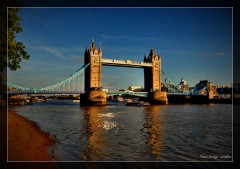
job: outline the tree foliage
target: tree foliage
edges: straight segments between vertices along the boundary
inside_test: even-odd
[[[16,41],[16,39],[15,34],[23,31],[19,23],[20,19],[21,18],[17,16],[17,14],[19,10],[18,8],[8,8],[8,66],[10,69],[11,70],[16,70],[21,68],[20,65],[20,61],[21,63],[22,59],[28,60],[30,57],[30,56],[27,52],[25,47],[23,43],[21,42]]]
[[[2,73],[4,69],[5,67],[6,69],[7,64],[6,60],[7,56],[7,19],[6,2],[4,3],[3,1],[3,6],[1,3],[0,10],[0,73]]]

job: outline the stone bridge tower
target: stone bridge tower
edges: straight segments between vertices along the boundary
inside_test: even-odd
[[[89,63],[90,63],[90,65],[85,71],[85,91],[96,90],[101,90],[102,86],[101,80],[102,78],[102,51],[101,47],[98,49],[97,49],[93,40],[90,46],[90,48],[85,50],[84,59],[84,63],[85,65]]]
[[[144,68],[144,85],[145,91],[149,92],[152,91],[161,91],[161,59],[160,54],[156,55],[155,54],[153,49],[151,49],[148,58],[144,57],[144,62],[147,62],[152,63],[153,67],[148,67]]]
[[[144,62],[152,63],[152,67],[148,67],[144,68],[144,85],[145,91],[149,92],[148,97],[148,101],[152,104],[168,104],[167,93],[165,92],[161,92],[161,59],[160,54],[156,55],[155,54],[153,49],[151,49],[148,57],[146,59],[146,55],[144,58]]]
[[[85,65],[89,63],[90,63],[89,67],[85,69],[85,88],[84,86],[85,93],[80,95],[80,105],[86,106],[91,105],[106,105],[106,92],[102,90],[102,85],[101,81],[102,77],[102,51],[101,47],[97,49],[93,40],[90,46],[90,48],[85,50],[84,59],[84,63]]]

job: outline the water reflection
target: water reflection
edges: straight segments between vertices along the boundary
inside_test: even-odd
[[[151,154],[153,159],[149,159],[152,160],[161,160],[160,156],[161,150],[162,150],[164,145],[162,135],[163,137],[163,120],[161,110],[161,106],[153,105],[155,106],[150,106],[146,107],[145,119],[145,123],[143,126],[143,130],[145,138],[145,142],[148,146],[147,147],[147,154]]]
[[[93,107],[83,107],[84,113],[84,126],[79,139],[80,141],[80,149],[82,160],[99,160],[104,157],[104,153],[102,151],[103,147],[105,143],[104,134],[102,128],[102,126],[104,123],[100,114],[103,110],[104,107],[97,107],[91,106]]]
[[[59,105],[58,101],[49,101],[30,105],[14,108],[19,114],[36,122],[43,130],[57,135],[57,143],[54,151],[55,159],[63,161],[154,161],[194,161],[213,160],[215,159],[201,159],[199,155],[215,155],[232,156],[232,105],[217,104],[213,105],[175,105],[140,107],[133,107],[118,105],[116,104],[103,107],[79,107],[78,103],[74,104],[69,101],[60,101],[64,105]],[[230,158],[219,158],[215,160],[227,161],[233,160]]]

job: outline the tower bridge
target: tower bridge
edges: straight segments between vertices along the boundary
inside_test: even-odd
[[[106,104],[106,91],[101,91],[102,85],[102,66],[119,66],[123,67],[144,68],[144,86],[145,92],[149,92],[148,97],[150,103],[166,104],[168,103],[167,98],[167,92],[161,92],[161,59],[160,54],[156,55],[153,49],[151,49],[148,57],[145,56],[143,62],[139,62],[128,60],[119,60],[102,58],[102,49],[101,47],[97,49],[95,45],[94,41],[91,42],[90,48],[85,50],[84,57],[84,64],[86,65],[90,63],[89,67],[86,68],[85,73],[85,93],[80,95],[81,99],[81,104],[86,105],[102,105]]]
[[[188,97],[203,97],[208,96],[209,98],[214,97],[214,92],[217,93],[212,88],[210,84],[201,85],[191,90],[184,91],[177,86],[166,74],[162,69],[161,64],[162,66],[161,58],[160,54],[155,54],[153,49],[151,49],[149,55],[144,57],[143,61],[139,62],[130,60],[120,60],[105,58],[102,57],[102,51],[101,47],[97,49],[93,40],[90,45],[90,48],[85,50],[84,57],[84,65],[78,70],[61,81],[51,85],[41,88],[31,88],[25,87],[8,82],[8,87],[15,89],[12,91],[8,91],[8,95],[35,94],[80,94],[81,100],[80,104],[85,105],[102,105],[106,104],[106,97],[110,95],[119,94],[129,94],[129,93],[113,92],[107,92],[102,90],[102,66],[117,66],[124,67],[139,68],[143,69],[144,73],[144,92],[131,92],[130,94],[133,94],[137,96],[146,97],[148,102],[158,104],[166,104],[173,99],[176,99]],[[84,89],[80,90],[80,76],[84,74],[84,83],[82,86],[84,86]],[[162,73],[165,78],[165,84],[161,79]],[[166,80],[170,81],[167,85]],[[165,89],[164,93],[161,89]]]

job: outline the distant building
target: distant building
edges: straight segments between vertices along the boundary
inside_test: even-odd
[[[145,89],[143,87],[137,86],[131,86],[127,89],[130,91],[139,92],[139,91],[143,91]]]
[[[187,82],[182,78],[180,82],[180,85],[183,86],[187,84]]]
[[[185,92],[189,90],[189,86],[186,81],[182,78],[179,84],[179,88]]]
[[[123,89],[119,89],[119,92],[125,92],[127,90]]]

